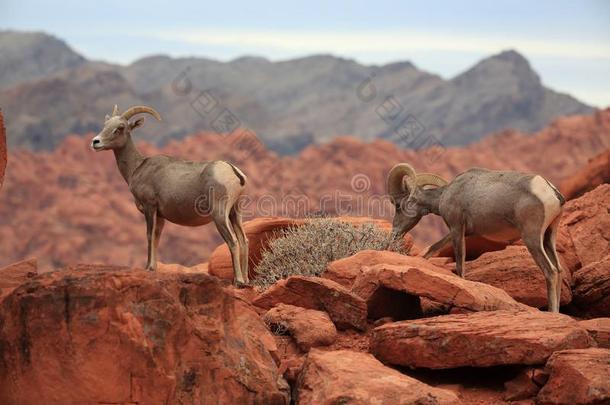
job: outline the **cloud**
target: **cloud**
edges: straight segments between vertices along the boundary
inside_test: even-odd
[[[575,41],[539,40],[515,37],[511,38],[478,37],[453,34],[432,34],[395,30],[364,32],[324,32],[257,30],[216,30],[179,30],[142,33],[163,40],[176,41],[200,45],[234,47],[241,48],[243,52],[265,50],[273,52],[297,54],[330,52],[340,54],[363,53],[404,53],[416,51],[443,51],[466,52],[485,54],[495,53],[504,49],[516,49],[531,56],[549,56],[576,59],[610,59],[610,45],[604,43]]]

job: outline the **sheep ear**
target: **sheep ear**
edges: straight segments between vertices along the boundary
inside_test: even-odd
[[[141,126],[143,124],[144,118],[138,118],[137,120],[133,121],[128,125],[130,125],[130,129],[132,130],[136,128]]]
[[[413,190],[411,188],[415,187],[414,186],[413,182],[411,182],[409,177],[410,176],[406,175],[402,178],[401,187],[403,192],[407,194],[411,194]]]
[[[105,115],[105,121],[107,121],[111,118],[110,117],[109,115]]]
[[[401,190],[404,192],[408,192],[408,188],[409,186],[407,182],[407,176],[403,176],[401,183]]]

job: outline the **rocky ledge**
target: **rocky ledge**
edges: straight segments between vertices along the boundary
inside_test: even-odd
[[[456,276],[450,259],[439,257],[431,259],[370,250],[330,263],[320,276],[293,275],[260,292],[252,288],[235,289],[226,274],[224,252],[218,249],[210,266],[204,264],[191,268],[164,265],[156,274],[133,268],[81,265],[40,274],[34,259],[0,269],[0,403],[166,403],[352,404],[504,404],[518,402],[522,404],[610,404],[609,353],[610,303],[610,185],[603,185],[566,204],[558,239],[564,277],[561,314],[546,313],[545,286],[538,269],[520,244],[484,254],[466,263],[466,279]],[[262,218],[248,228],[261,239],[252,245],[251,260],[257,261],[274,228],[286,226],[287,220]]]

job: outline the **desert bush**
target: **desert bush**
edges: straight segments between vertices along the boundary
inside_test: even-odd
[[[268,249],[263,252],[261,260],[256,269],[257,276],[254,282],[260,289],[265,289],[279,280],[295,275],[318,276],[323,272],[329,262],[350,256],[362,250],[390,250],[408,254],[401,241],[392,241],[389,233],[382,230],[371,224],[365,224],[357,226],[330,218],[313,218],[304,225],[292,227],[279,231],[279,235],[270,242]]]

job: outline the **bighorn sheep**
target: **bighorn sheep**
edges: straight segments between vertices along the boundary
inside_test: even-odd
[[[560,217],[565,199],[553,185],[539,175],[530,175],[512,171],[495,171],[479,168],[472,168],[459,175],[450,183],[436,175],[427,173],[417,174],[411,166],[405,163],[394,166],[389,172],[387,180],[388,193],[395,205],[396,211],[393,221],[393,237],[400,237],[413,228],[423,216],[432,213],[441,216],[449,229],[449,234],[430,247],[423,257],[430,257],[451,241],[454,249],[457,274],[464,276],[465,236],[477,235],[490,240],[508,242],[521,237],[535,261],[545,274],[549,311],[558,312],[561,288],[561,267],[555,246],[555,240]]]
[[[239,200],[245,188],[246,177],[236,166],[223,161],[193,162],[162,155],[150,157],[141,156],[131,137],[131,131],[143,124],[143,118],[128,121],[137,114],[146,113],[161,121],[160,115],[153,109],[145,106],[131,107],[121,115],[115,105],[111,116],[106,116],[103,130],[92,141],[91,146],[94,151],[113,149],[119,171],[126,181],[134,197],[138,210],[144,214],[147,227],[148,253],[147,270],[156,271],[157,263],[157,249],[165,220],[184,226],[200,226],[213,221],[229,248],[233,262],[234,279],[237,284],[248,284],[248,243],[242,226]]]

